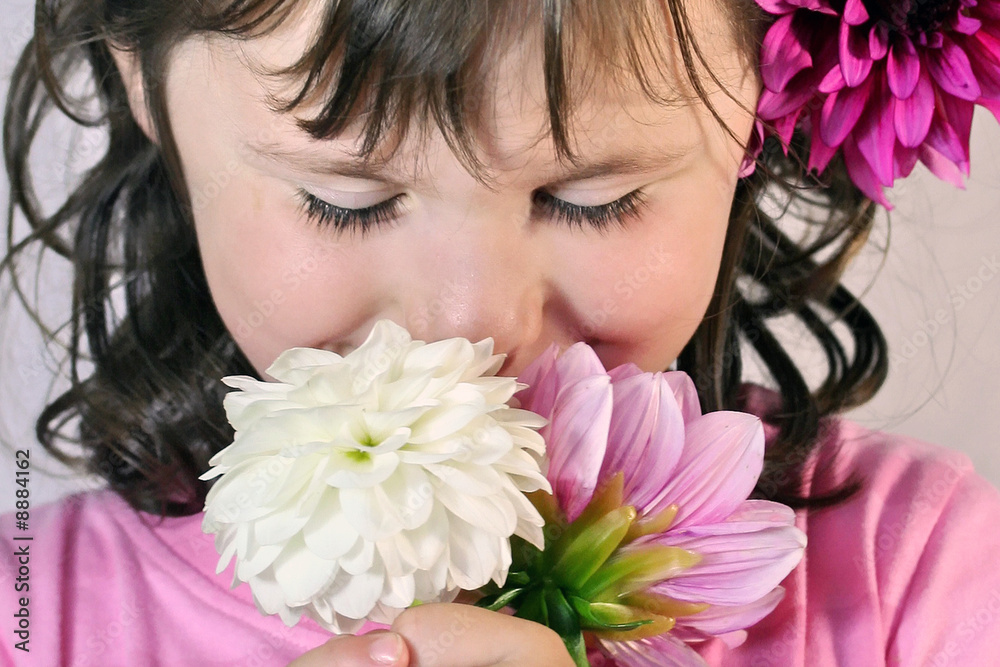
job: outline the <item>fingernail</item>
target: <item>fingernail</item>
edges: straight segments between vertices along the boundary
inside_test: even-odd
[[[394,633],[385,633],[380,636],[371,644],[369,654],[370,658],[377,664],[381,664],[390,665],[395,663],[401,658],[403,646],[401,637]]]

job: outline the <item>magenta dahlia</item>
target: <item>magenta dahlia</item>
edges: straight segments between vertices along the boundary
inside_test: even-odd
[[[758,117],[772,126],[786,148],[799,121],[812,137],[808,168],[822,172],[838,149],[842,150],[851,179],[870,197],[888,207],[883,190],[910,173],[918,160],[939,177],[961,187],[969,171],[969,142],[974,106],[980,103],[1000,119],[1000,0],[755,0],[763,9],[779,17],[766,34],[761,50],[761,71],[764,88],[758,104]]]

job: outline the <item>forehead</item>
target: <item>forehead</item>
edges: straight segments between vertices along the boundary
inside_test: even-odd
[[[575,150],[585,152],[621,140],[621,134],[655,130],[659,136],[671,136],[676,153],[684,152],[684,143],[698,140],[691,126],[708,113],[692,88],[677,49],[671,22],[663,13],[661,0],[653,0],[645,28],[630,36],[639,47],[642,81],[627,62],[613,60],[623,52],[621,43],[602,31],[568,30],[566,57],[567,133]],[[303,85],[303,79],[275,73],[295,65],[324,30],[328,2],[296,2],[292,12],[273,30],[249,40],[218,38],[206,42],[215,72],[222,86],[220,93],[239,99],[246,115],[244,127],[268,126],[272,144],[320,145],[295,125],[296,120],[316,117],[327,102],[331,87],[319,85],[290,113],[275,112],[275,102],[293,99]],[[545,46],[540,18],[525,16],[517,28],[498,35],[484,59],[477,95],[463,100],[462,112],[473,128],[478,149],[489,163],[502,166],[517,164],[527,152],[549,141],[551,126],[548,103],[551,90],[544,74]],[[687,12],[698,46],[715,73],[739,88],[748,74],[735,50],[730,25],[714,0],[689,2]],[[391,132],[374,158],[386,162],[421,155],[422,142],[436,129],[426,120],[409,129],[404,142],[393,141]],[[365,117],[359,113],[338,139],[358,146]],[[711,98],[722,92],[710,89]]]

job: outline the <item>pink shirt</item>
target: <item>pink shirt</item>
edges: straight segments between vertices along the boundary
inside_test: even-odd
[[[974,472],[966,456],[903,437],[867,431],[845,421],[829,431],[815,461],[812,488],[821,490],[857,471],[868,477],[862,493],[835,508],[798,515],[798,524],[810,538],[805,557],[784,583],[787,593],[779,608],[750,631],[746,643],[733,651],[717,640],[699,649],[710,665],[765,666],[990,665],[1000,656],[1000,493]],[[201,515],[161,520],[134,512],[114,494],[106,491],[76,495],[49,506],[31,509],[29,533],[14,530],[14,516],[3,515],[0,596],[4,619],[0,657],[2,664],[50,666],[200,665],[283,666],[330,636],[309,619],[289,629],[276,617],[263,617],[255,608],[247,585],[229,589],[233,569],[214,575],[218,557],[211,537],[200,532]],[[30,654],[14,649],[19,596],[28,596]],[[29,592],[15,592],[19,564],[14,550],[29,545]],[[836,468],[823,470],[823,464],[840,447]],[[31,534],[32,541],[13,541],[13,536]]]

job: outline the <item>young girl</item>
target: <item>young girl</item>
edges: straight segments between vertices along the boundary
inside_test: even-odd
[[[32,225],[32,235],[9,249],[2,268],[20,285],[17,260],[22,250],[41,244],[73,261],[72,386],[42,412],[36,430],[45,449],[107,480],[109,488],[31,510],[28,532],[4,516],[4,567],[5,661],[42,665],[563,665],[570,661],[557,635],[529,621],[461,604],[424,605],[405,612],[389,631],[331,638],[309,619],[291,628],[256,611],[246,585],[229,590],[210,537],[200,531],[208,459],[233,438],[222,409],[223,375],[262,375],[281,350],[302,345],[346,353],[361,343],[377,319],[393,319],[420,340],[492,337],[506,361],[501,374],[514,376],[551,344],[590,343],[608,368],[630,361],[651,372],[675,365],[694,377],[705,410],[741,409],[765,419],[769,451],[756,496],[793,504],[810,541],[804,559],[784,583],[786,598],[736,647],[709,641],[696,648],[712,665],[985,665],[1000,647],[1000,575],[996,568],[1000,497],[961,456],[901,437],[869,432],[833,416],[872,397],[886,375],[886,344],[875,322],[838,280],[872,225],[885,166],[863,141],[822,142],[806,123],[824,113],[818,106],[767,128],[787,141],[768,140],[757,160],[755,116],[769,64],[810,76],[803,52],[815,48],[814,64],[837,54],[837,34],[816,30],[794,50],[761,63],[761,39],[776,19],[750,0],[487,1],[51,0],[38,3],[36,31],[12,78],[3,134],[13,202]],[[54,110],[109,131],[108,151],[54,214],[43,215],[35,197],[27,158],[40,120]],[[903,34],[934,33],[957,3],[914,3],[901,13],[888,2],[760,2],[777,14],[818,9],[787,30],[844,15],[844,32],[870,21],[872,53],[887,39],[899,64]],[[944,171],[937,148],[914,156],[890,144],[889,183],[919,157]],[[819,348],[829,361],[826,378],[811,389],[796,366]],[[785,345],[774,323],[795,319],[815,344]],[[774,388],[746,384],[741,360],[750,350]],[[68,86],[81,67],[95,91],[98,114]],[[796,212],[812,232],[797,243],[785,229]],[[997,5],[980,0],[981,19],[998,17]],[[78,441],[82,454],[59,444],[65,438]]]

